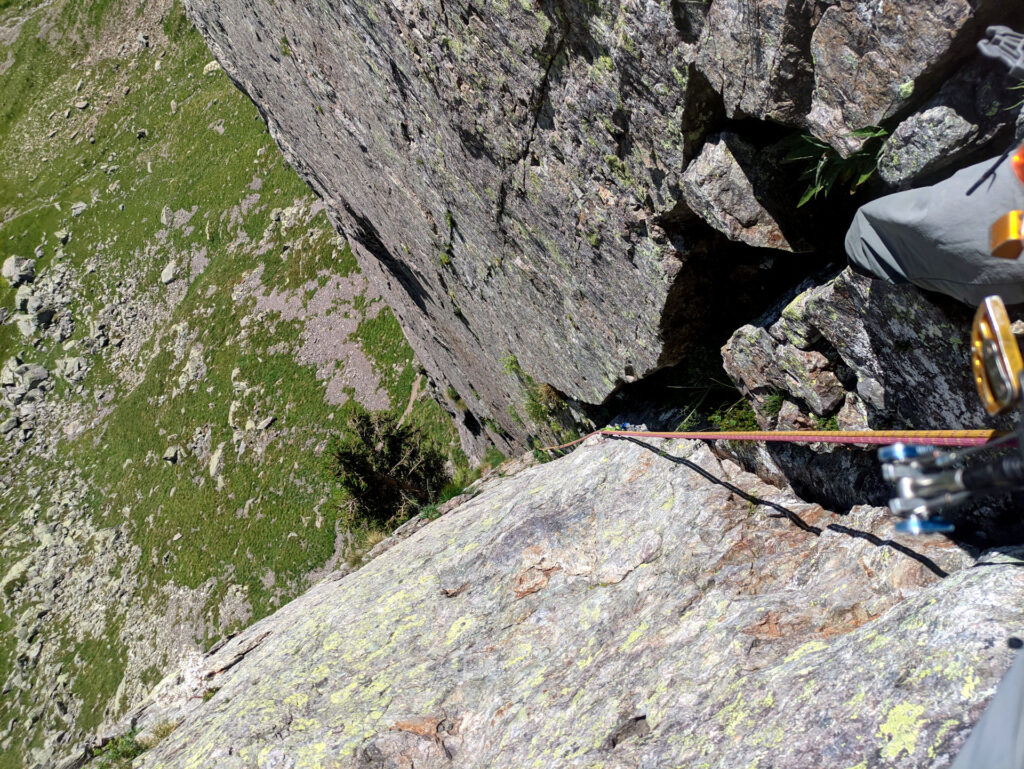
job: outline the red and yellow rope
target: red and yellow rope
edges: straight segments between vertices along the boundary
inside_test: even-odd
[[[716,440],[865,445],[887,445],[899,443],[953,447],[965,447],[981,445],[1006,433],[993,430],[918,430],[838,431],[816,430],[781,431],[664,432],[603,429],[595,431],[574,441],[557,446],[543,447],[545,451],[564,449],[579,443],[594,435],[599,435],[690,440]]]

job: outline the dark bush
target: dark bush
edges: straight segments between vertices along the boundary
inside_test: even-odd
[[[445,467],[446,456],[417,429],[409,425],[400,425],[397,417],[387,412],[362,412],[348,418],[345,433],[330,446],[328,455],[330,471],[339,482],[350,500],[353,522],[389,528],[401,523],[422,505],[434,501],[450,479]]]

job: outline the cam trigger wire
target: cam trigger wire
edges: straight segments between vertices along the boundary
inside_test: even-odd
[[[1011,145],[985,172],[966,192],[964,196],[969,196],[973,193],[984,183],[989,179],[994,177],[999,167],[1015,149],[1015,145]]]

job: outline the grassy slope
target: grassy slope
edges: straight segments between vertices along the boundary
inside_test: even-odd
[[[160,319],[133,362],[108,349],[96,357],[80,394],[62,382],[50,397],[90,404],[103,389],[111,392],[113,408],[89,430],[59,446],[59,464],[71,464],[89,484],[89,512],[96,527],[123,525],[140,549],[135,601],[156,601],[160,586],[212,587],[205,607],[205,645],[232,629],[217,617],[217,607],[230,585],[241,586],[257,619],[306,587],[306,575],[333,556],[336,538],[332,485],[317,453],[355,404],[330,405],[313,366],[295,361],[304,321],[281,319],[276,312],[253,316],[253,298],[235,302],[231,292],[250,271],[261,266],[264,291],[291,291],[307,299],[332,275],[357,275],[355,261],[321,214],[286,229],[270,219],[273,209],[313,202],[308,190],[283,162],[252,105],[220,73],[202,74],[210,54],[176,5],[161,22],[167,39],[121,59],[111,54],[81,66],[93,42],[111,37],[111,26],[131,23],[132,15],[106,0],[68,2],[56,13],[32,12],[28,2],[0,0],[0,18],[30,14],[10,49],[0,48],[0,64],[11,54],[14,62],[0,78],[0,256],[29,254],[45,242],[37,271],[45,271],[56,251],[55,231],[64,226],[73,232],[62,259],[78,275],[74,339],[83,340],[121,275],[133,277]],[[57,654],[75,679],[73,690],[83,705],[77,728],[93,729],[125,672],[124,608],[109,606],[106,634],[82,639],[64,638]],[[329,312],[348,314],[358,325],[356,333],[397,413],[404,412],[417,372],[409,348],[390,312],[360,298],[337,301]],[[32,442],[17,456],[0,443],[0,462],[19,467],[13,487],[0,498],[0,530],[18,526],[18,514],[32,500],[31,481],[51,477],[57,466],[34,455]],[[190,252],[205,248],[209,263],[176,305],[168,306],[158,276],[170,257],[186,263]],[[220,484],[210,477],[207,452],[172,465],[159,459],[167,447],[208,431],[210,449],[225,444]],[[11,324],[0,326],[0,363],[13,353],[50,367],[66,353],[57,345],[29,346]],[[411,416],[447,446],[455,443],[454,431],[436,403],[418,400]],[[29,730],[18,724],[0,767],[16,767],[27,746],[39,746],[49,723],[45,717]],[[200,349],[207,374],[193,385],[177,386],[184,362],[174,342],[182,333],[189,347]],[[237,421],[272,416],[277,420],[264,434],[246,431],[247,451],[235,452],[228,410],[235,400]],[[14,664],[11,611],[0,614],[0,677]],[[0,700],[0,725],[23,715],[34,693]],[[196,210],[187,227],[166,231],[160,220],[162,208]],[[39,35],[44,18],[57,19],[60,34]],[[13,290],[0,285],[0,307],[13,307]],[[250,389],[239,394],[231,378],[235,369]],[[90,203],[81,217],[68,215],[75,201]],[[88,109],[64,111],[83,98],[91,101]],[[145,676],[151,684],[162,671],[153,667]],[[249,185],[255,176],[263,182],[257,193]],[[262,456],[250,446],[266,443]],[[138,18],[151,9],[138,5]]]

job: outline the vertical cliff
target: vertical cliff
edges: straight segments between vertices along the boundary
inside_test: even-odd
[[[727,315],[739,325],[758,293],[802,264],[773,216],[794,203],[799,193],[783,178],[766,198],[755,164],[763,149],[788,131],[810,131],[846,155],[861,143],[851,131],[878,122],[896,123],[925,102],[970,50],[977,35],[999,10],[992,0],[913,2],[897,14],[864,2],[840,5],[802,0],[625,3],[570,1],[389,3],[350,0],[306,6],[233,0],[188,0],[189,12],[232,78],[258,105],[285,154],[326,203],[333,220],[351,240],[363,267],[394,308],[425,368],[448,389],[467,444],[522,445],[530,434],[550,434],[549,415],[560,408],[531,409],[541,386],[555,405],[599,404],[618,387],[680,359],[694,338]],[[731,173],[716,193],[713,178],[686,169],[712,131],[738,131],[728,158],[710,163]],[[983,131],[957,149],[968,153],[995,134]],[[989,110],[987,123],[1007,122]],[[711,201],[692,191],[710,187]]]

